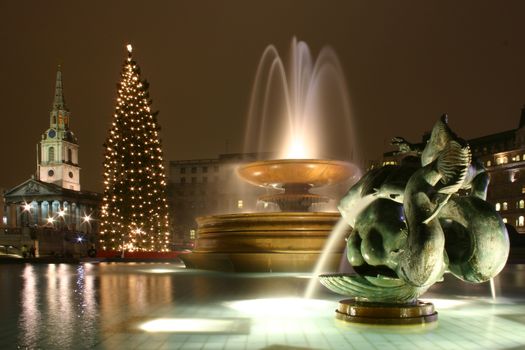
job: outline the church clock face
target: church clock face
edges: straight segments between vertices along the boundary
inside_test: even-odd
[[[48,135],[49,138],[54,138],[56,135],[56,131],[54,129],[50,129],[52,130],[49,130]]]
[[[52,169],[48,171],[48,175],[49,177],[53,177],[54,176],[54,172]]]

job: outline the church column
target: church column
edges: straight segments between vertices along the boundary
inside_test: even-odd
[[[28,222],[29,222],[30,226],[37,225],[38,225],[39,221],[39,207],[37,202],[36,201],[32,201],[30,204],[30,209],[29,213],[30,219]]]
[[[43,201],[41,204],[41,211],[42,223],[43,225],[47,224],[47,219],[49,216],[48,211],[49,213],[49,204],[47,201]]]
[[[80,206],[76,203],[74,203],[75,217],[75,225],[77,230],[81,231],[81,215]]]
[[[21,210],[20,205],[16,205],[16,223],[15,227],[21,227],[21,221],[22,223],[21,216]]]
[[[17,216],[16,209],[17,205],[12,203],[10,203],[8,209],[8,227],[12,228],[16,227],[16,214]]]

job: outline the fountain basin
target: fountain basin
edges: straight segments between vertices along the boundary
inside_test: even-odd
[[[282,212],[308,212],[311,205],[315,203],[328,202],[329,198],[321,195],[310,193],[311,188],[324,186],[341,182],[347,179],[351,176],[360,173],[356,165],[342,161],[318,159],[277,159],[253,162],[238,167],[238,173],[241,178],[254,185],[267,188],[284,189],[284,192],[271,194],[260,197],[260,200],[277,204]]]
[[[187,267],[212,270],[239,272],[311,272],[315,265],[323,249],[325,241],[340,217],[340,213],[314,212],[279,212],[277,213],[250,213],[207,216],[198,218],[197,244],[194,251],[181,257]],[[328,254],[327,271],[337,271],[345,244],[343,239],[340,244],[335,245]]]
[[[239,175],[245,180],[253,185],[270,188],[281,188],[306,186],[308,188],[319,187],[336,183],[346,180],[352,175],[358,172],[357,166],[347,162],[333,160],[315,159],[277,159],[254,162],[241,166],[238,170]]]

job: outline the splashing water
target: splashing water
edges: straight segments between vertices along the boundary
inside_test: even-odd
[[[333,253],[333,248],[336,243],[344,239],[344,235],[348,230],[348,224],[344,219],[340,219],[334,227],[330,234],[328,239],[325,244],[322,252],[317,262],[313,272],[310,280],[305,291],[304,298],[311,299],[313,295],[318,284],[317,276],[325,271],[327,261],[331,253]]]
[[[496,291],[494,278],[490,278],[490,287],[492,299],[493,301],[496,300]]]

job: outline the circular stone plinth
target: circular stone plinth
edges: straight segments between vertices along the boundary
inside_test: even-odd
[[[384,325],[413,325],[430,323],[438,320],[438,313],[436,312],[432,303],[417,301],[413,304],[392,304],[365,302],[356,301],[352,299],[347,299],[339,302],[339,305],[336,311],[336,318],[350,323],[354,323]]]
[[[250,213],[215,215],[196,218],[198,225],[196,247],[192,253],[180,255],[187,267],[211,270],[245,272],[312,272],[322,252],[327,239],[340,217],[340,213],[310,212],[279,212],[277,213]],[[337,271],[346,242],[342,239],[328,252],[327,271]]]

